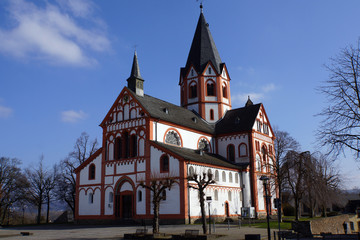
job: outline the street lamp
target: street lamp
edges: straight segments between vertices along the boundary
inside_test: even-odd
[[[266,176],[262,176],[261,175],[260,180],[264,182],[263,183],[265,191],[266,205],[267,222],[268,238],[268,240],[271,240],[270,227],[269,218],[270,220],[269,212],[269,208],[267,207],[269,207],[267,188],[267,181],[270,179]]]
[[[209,218],[209,234],[211,234],[211,218],[210,205],[212,201],[212,197],[210,196],[208,196],[207,195],[206,200],[208,204]]]

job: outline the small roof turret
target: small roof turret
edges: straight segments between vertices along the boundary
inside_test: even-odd
[[[140,96],[144,96],[143,84],[144,82],[143,78],[141,76],[138,62],[137,53],[135,50],[134,54],[132,68],[130,76],[127,80],[128,84],[128,88],[135,92],[136,94]]]
[[[247,107],[253,105],[253,103],[250,98],[250,96],[248,96],[248,99],[245,105],[245,107]]]

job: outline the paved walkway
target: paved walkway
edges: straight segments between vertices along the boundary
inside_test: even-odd
[[[68,225],[45,225],[41,226],[16,227],[4,228],[0,228],[0,240],[6,239],[13,240],[21,239],[28,240],[84,240],[107,239],[111,240],[122,239],[125,233],[135,233],[136,229],[141,228],[140,226],[90,226]],[[245,234],[261,234],[262,239],[267,239],[267,229],[251,227],[244,227],[232,226],[228,229],[227,225],[216,225],[215,234],[222,236],[215,239],[219,240],[223,240],[227,239],[231,240],[240,239],[245,239]],[[187,228],[197,230],[201,233],[201,225],[160,225],[160,233],[183,234]],[[20,232],[29,232],[33,234],[29,236],[24,236],[20,235]],[[150,233],[153,228],[148,227]],[[273,232],[272,237],[273,239]]]

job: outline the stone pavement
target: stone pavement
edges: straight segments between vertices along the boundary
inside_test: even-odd
[[[0,240],[6,239],[13,240],[23,239],[26,240],[84,240],[107,239],[112,240],[119,239],[123,239],[124,233],[135,233],[136,229],[144,228],[140,226],[103,226],[95,225],[97,226],[87,225],[57,225],[46,225],[34,226],[18,227],[0,228]],[[228,225],[216,225],[215,234],[212,229],[213,234],[221,235],[223,236],[215,238],[218,240],[225,240],[245,239],[245,234],[261,234],[261,239],[267,239],[267,229],[251,227],[240,227],[233,225],[228,229]],[[187,229],[199,230],[201,234],[201,225],[160,225],[160,233],[184,234]],[[29,236],[24,236],[20,235],[20,232],[29,232],[33,234]],[[152,228],[148,226],[148,231],[151,232]],[[272,239],[273,237],[273,229],[272,231]]]

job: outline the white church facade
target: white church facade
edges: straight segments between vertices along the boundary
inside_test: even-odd
[[[75,220],[80,221],[114,221],[124,219],[152,219],[152,207],[150,191],[140,186],[140,181],[149,182],[152,176],[171,176],[177,179],[175,186],[163,193],[164,198],[160,204],[160,219],[175,223],[189,223],[201,217],[198,191],[188,187],[193,183],[186,180],[188,175],[205,172],[213,174],[216,182],[206,187],[206,196],[212,196],[211,215],[217,218],[238,217],[244,208],[254,207],[257,216],[265,214],[266,209],[264,188],[260,176],[275,177],[272,166],[275,162],[274,137],[268,117],[262,104],[253,104],[249,98],[244,107],[235,109],[231,108],[230,78],[226,65],[222,62],[203,14],[201,12],[185,68],[181,68],[179,84],[180,88],[181,107],[145,94],[144,80],[141,76],[136,53],[135,53],[130,77],[127,80],[127,87],[124,87],[100,125],[103,130],[102,147],[76,169],[76,199]],[[269,206],[272,213],[276,211],[273,200],[276,196],[275,188],[270,189],[271,200]]]

